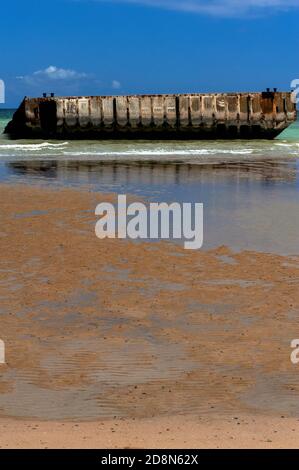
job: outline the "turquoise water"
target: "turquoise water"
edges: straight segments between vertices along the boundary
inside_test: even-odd
[[[11,118],[13,114],[14,110],[12,110],[0,109],[0,133],[1,135],[7,123],[8,123]],[[0,138],[1,140],[1,136],[0,134]],[[3,139],[3,136],[2,137]]]

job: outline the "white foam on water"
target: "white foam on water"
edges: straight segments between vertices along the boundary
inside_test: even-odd
[[[277,143],[275,145],[281,148],[286,150],[286,151],[289,155],[293,155],[298,156],[299,152],[299,143]]]
[[[224,154],[243,155],[248,155],[253,153],[255,151],[253,149],[233,150],[209,149],[200,149],[178,150],[169,150],[163,149],[149,150],[143,149],[145,150],[129,150],[120,152],[114,151],[82,151],[76,152],[66,151],[62,152],[63,155],[74,156],[164,156],[171,156],[210,155]]]
[[[42,142],[44,143],[34,144],[0,144],[0,150],[3,149],[9,150],[12,149],[17,149],[25,151],[37,151],[41,149],[49,149],[53,148],[56,149],[63,148],[69,144],[68,142],[58,143],[59,144],[54,144],[47,142]]]
[[[275,145],[277,146],[288,147],[292,148],[293,147],[299,147],[299,143],[297,142],[293,143],[289,143],[284,142],[280,143],[276,143]]]

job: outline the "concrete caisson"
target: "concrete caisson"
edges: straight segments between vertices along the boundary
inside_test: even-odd
[[[273,139],[297,119],[296,106],[292,101],[292,94],[288,92],[275,92],[268,91],[260,93],[199,94],[164,95],[63,97],[25,98],[4,132],[15,138],[92,139],[131,139],[229,139],[256,138]]]

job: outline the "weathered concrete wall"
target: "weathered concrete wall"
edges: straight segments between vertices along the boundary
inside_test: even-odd
[[[262,93],[216,94],[162,95],[81,97],[26,98],[6,130],[13,137],[80,138],[190,138],[196,139],[215,138],[273,138],[296,120],[296,107],[291,100],[291,93],[270,92]]]

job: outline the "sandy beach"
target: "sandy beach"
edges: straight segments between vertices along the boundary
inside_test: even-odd
[[[71,189],[50,189],[21,185],[1,184],[1,245],[0,288],[1,337],[6,347],[6,364],[0,366],[0,447],[5,448],[87,447],[214,448],[298,447],[298,412],[299,368],[290,362],[290,341],[299,336],[297,316],[299,305],[299,257],[244,251],[237,253],[224,246],[212,250],[189,252],[171,242],[143,243],[115,240],[98,240],[94,234],[95,208],[99,202],[114,201],[115,195]]]
[[[34,420],[14,420],[0,419],[0,426],[1,437],[0,445],[2,449],[127,449],[263,449],[298,448],[298,438],[299,424],[296,418],[285,418],[269,416],[241,415],[235,417],[199,416],[195,417],[187,415],[164,418],[109,420],[90,422],[42,422]]]

